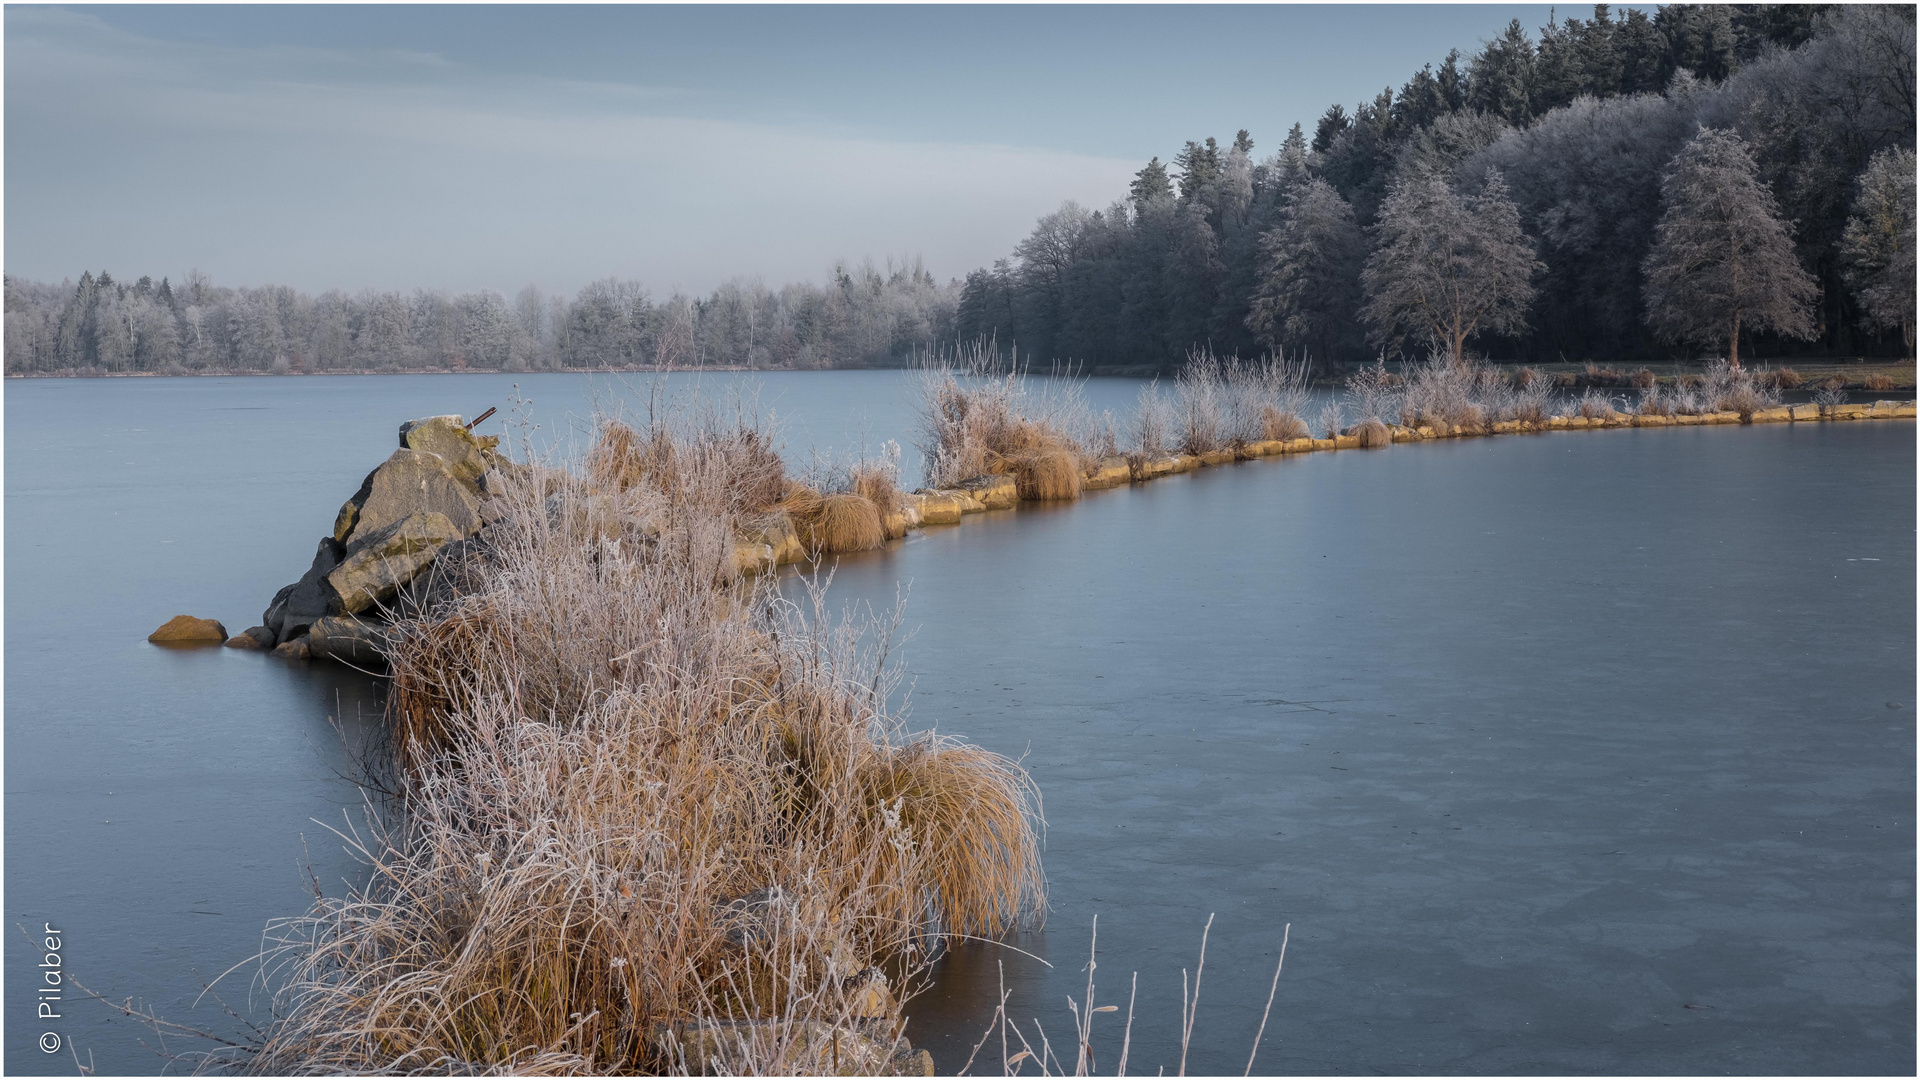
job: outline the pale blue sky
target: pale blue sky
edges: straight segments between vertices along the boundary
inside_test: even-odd
[[[1250,129],[1263,156],[1295,121],[1308,126],[1335,100],[1350,107],[1457,47],[1467,54],[1517,16],[1531,31],[1549,19],[1547,5],[1287,6],[811,7],[268,7],[8,7],[6,11],[5,270],[51,281],[105,266],[120,275],[175,274],[193,265],[223,283],[282,283],[304,288],[543,288],[566,291],[608,274],[703,291],[734,274],[780,281],[820,277],[832,259],[919,253],[943,280],[1003,256],[1039,216],[1069,197],[1097,207],[1123,195],[1128,177],[1150,156],[1170,157],[1183,141]]]

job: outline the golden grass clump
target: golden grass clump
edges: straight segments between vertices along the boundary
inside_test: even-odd
[[[651,437],[643,437],[624,421],[607,419],[601,426],[600,436],[587,459],[587,473],[596,488],[619,494],[648,482],[657,489],[670,490],[678,486],[677,464],[673,440],[663,431],[655,431]]]
[[[643,431],[618,418],[604,418],[598,423],[599,436],[585,459],[587,485],[594,493],[614,497],[639,489],[677,501],[693,500],[735,516],[763,512],[779,503],[789,486],[784,465],[771,434],[760,427],[758,419],[739,410],[729,419],[711,411],[677,427],[671,417],[661,417],[658,404]]]
[[[581,536],[565,509],[623,472],[517,484],[464,593],[396,626],[390,702],[402,793],[347,839],[372,870],[366,881],[275,927],[264,976],[279,986],[275,1025],[228,1064],[266,1073],[536,1072],[541,1073],[900,1071],[902,1000],[939,934],[1003,934],[1042,912],[1037,793],[1017,763],[942,735],[910,732],[887,705],[898,676],[882,668],[868,626],[829,621],[820,591],[804,611],[763,582],[728,582],[705,571],[703,547],[666,539],[726,532],[711,502],[642,498],[616,503],[644,516],[618,538]],[[851,493],[818,496],[822,507],[859,504],[873,525],[874,503]],[[675,439],[682,463],[703,458]]]
[[[1354,427],[1353,432],[1358,438],[1360,447],[1369,449],[1390,447],[1392,443],[1391,431],[1386,424],[1377,418],[1368,418]]]
[[[1019,452],[1006,459],[1016,480],[1019,498],[1028,501],[1064,501],[1077,499],[1082,495],[1083,475],[1080,459],[1070,451],[1059,449],[1041,449]]]
[[[850,493],[830,493],[821,496],[810,514],[801,521],[803,537],[811,547],[826,553],[838,553],[871,550],[881,547],[888,538],[880,510],[873,501],[861,495]]]
[[[1288,440],[1311,437],[1311,433],[1306,423],[1296,415],[1283,411],[1277,407],[1269,405],[1263,408],[1261,420],[1263,438],[1267,440]]]
[[[1044,384],[1040,392],[1029,394],[1025,378],[1017,370],[1000,372],[982,348],[968,355],[950,358],[948,364],[924,372],[919,443],[927,469],[927,482],[934,487],[952,486],[964,480],[989,474],[1019,475],[1032,468],[1039,455],[1063,455],[1071,459],[1075,474],[1083,473],[1090,462],[1117,452],[1111,417],[1095,418],[1084,403],[1077,383],[1054,380]]]

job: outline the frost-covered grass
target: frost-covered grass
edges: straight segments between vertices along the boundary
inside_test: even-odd
[[[705,1071],[790,1074],[900,1070],[902,1001],[942,934],[993,935],[1037,919],[1043,909],[1037,792],[1017,763],[945,735],[912,732],[887,708],[892,681],[883,652],[888,629],[828,618],[822,596],[796,607],[771,587],[722,572],[735,520],[764,509],[770,475],[740,431],[606,424],[585,470],[519,470],[484,553],[469,560],[463,593],[396,627],[390,705],[399,780],[393,804],[374,808],[346,839],[371,868],[366,882],[272,928],[264,976],[279,987],[275,1022],[255,1044],[224,1050],[223,1063],[255,1072],[356,1074],[422,1072],[604,1073]]]

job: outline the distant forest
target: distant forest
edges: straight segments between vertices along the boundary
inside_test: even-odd
[[[1367,103],[1329,108],[1309,134],[1297,123],[1276,151],[1256,162],[1250,134],[1194,142],[1140,169],[1126,198],[1094,212],[1070,203],[1044,218],[1007,258],[943,286],[916,261],[834,265],[828,282],[769,288],[743,278],[702,297],[655,297],[635,281],[599,280],[570,298],[542,293],[347,292],[217,286],[195,272],[179,282],[83,273],[77,284],[5,279],[5,370],[10,373],[99,372],[538,370],[721,366],[780,368],[891,366],[952,342],[992,341],[1000,350],[1097,369],[1166,369],[1197,347],[1249,357],[1273,350],[1339,362],[1415,353],[1439,343],[1515,360],[1649,360],[1701,355],[1714,336],[1683,317],[1720,286],[1691,270],[1686,244],[1709,235],[1700,190],[1746,185],[1745,217],[1758,222],[1763,266],[1778,284],[1732,332],[1742,355],[1912,355],[1915,8],[1821,5],[1665,5],[1653,16],[1596,5],[1592,19],[1556,20],[1533,37],[1516,21],[1470,58],[1455,51]],[[1419,314],[1424,256],[1438,246],[1467,271],[1449,280],[1498,301],[1475,323],[1444,328]],[[1721,270],[1740,279],[1746,257]]]
[[[916,259],[896,264],[834,265],[829,285],[795,284],[773,291],[752,280],[731,281],[704,298],[677,293],[658,300],[637,282],[608,279],[589,284],[570,299],[527,286],[511,302],[496,292],[327,292],[314,296],[283,286],[221,287],[192,272],[183,281],[119,280],[106,271],[57,285],[5,278],[5,363],[7,372],[177,373],[230,371],[597,370],[653,366],[680,367],[827,368],[903,364],[915,350],[952,336],[958,285],[939,285]]]

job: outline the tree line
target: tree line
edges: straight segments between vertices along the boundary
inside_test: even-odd
[[[1156,157],[1138,172],[1125,198],[1092,212],[1071,202],[1043,218],[1009,257],[968,275],[959,296],[955,334],[1093,367],[1171,366],[1196,347],[1244,355],[1281,350],[1344,362],[1436,347],[1459,358],[1467,342],[1517,360],[1641,360],[1737,351],[1911,354],[1913,339],[1914,8],[1817,5],[1668,5],[1651,14],[1596,5],[1592,18],[1557,20],[1531,37],[1516,20],[1469,59],[1456,51],[1352,110],[1332,105],[1309,133],[1296,123],[1276,151],[1256,163],[1251,135],[1188,142],[1165,164]]]
[[[833,265],[827,284],[793,283],[774,291],[753,280],[731,280],[704,298],[675,293],[658,299],[637,282],[613,279],[592,282],[570,298],[527,286],[510,301],[497,292],[325,292],[315,296],[282,286],[225,288],[192,271],[182,281],[120,280],[106,270],[56,285],[5,277],[5,368],[9,373],[128,372],[500,370],[505,371],[718,366],[802,369],[900,364],[952,335],[959,284],[939,284],[917,259]]]

